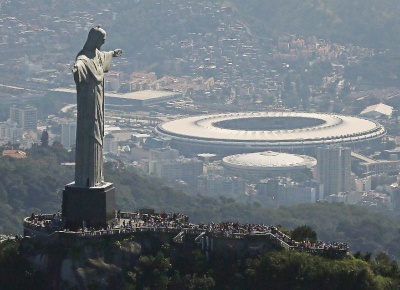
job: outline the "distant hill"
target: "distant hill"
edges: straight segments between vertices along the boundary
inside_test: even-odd
[[[315,36],[343,43],[354,43],[363,46],[377,48],[397,48],[399,43],[400,19],[400,2],[396,0],[355,0],[351,1],[343,0],[251,0],[245,1],[237,0],[225,1],[223,2],[232,4],[236,10],[259,35],[275,36],[283,33],[298,34],[305,36]]]
[[[7,50],[11,59],[28,56],[31,60],[57,59],[57,66],[48,63],[46,68],[56,69],[65,74],[70,71],[63,63],[70,64],[86,38],[88,30],[95,25],[100,24],[107,30],[107,40],[103,50],[119,47],[124,50],[124,56],[115,63],[119,70],[128,75],[134,70],[153,71],[158,75],[184,75],[201,74],[207,77],[215,76],[216,72],[212,69],[201,70],[200,60],[208,59],[212,50],[214,59],[223,64],[222,51],[212,49],[219,46],[221,40],[236,39],[240,33],[233,28],[238,24],[247,31],[239,36],[240,41],[256,48],[260,57],[267,56],[274,48],[276,38],[285,34],[295,34],[305,36],[312,36],[343,44],[349,43],[370,48],[391,49],[391,53],[379,54],[380,59],[372,59],[365,70],[362,66],[366,59],[360,60],[359,66],[346,71],[346,78],[354,83],[360,77],[368,84],[379,87],[397,85],[398,67],[397,48],[400,41],[398,34],[400,30],[400,5],[397,0],[356,0],[352,1],[336,0],[247,0],[201,0],[197,1],[175,0],[123,0],[111,2],[102,0],[86,1],[84,5],[79,0],[64,1],[58,0],[4,1],[0,6],[1,23],[0,27],[6,35],[7,43],[1,47]],[[58,86],[71,85],[72,78],[61,77],[53,81]],[[5,70],[1,74],[3,81],[14,82],[15,78],[9,79],[10,72]],[[33,30],[35,37],[27,37],[23,46],[18,44],[21,35],[29,35]],[[251,74],[244,65],[240,67],[240,73],[244,75]]]
[[[179,39],[188,33],[215,32],[219,22],[233,19],[224,19],[227,15],[219,13],[222,7],[228,8],[231,17],[236,20],[243,21],[250,27],[253,34],[267,37],[278,36],[284,33],[312,36],[344,43],[353,43],[369,47],[384,48],[396,48],[399,42],[400,20],[400,3],[396,0],[284,0],[204,0],[193,2],[182,0],[170,1],[172,0],[120,1],[110,2],[99,0],[86,2],[83,6],[80,1],[72,0],[67,3],[63,1],[32,0],[28,2],[19,0],[0,2],[0,13],[4,16],[16,16],[20,19],[42,19],[42,15],[49,15],[55,18],[73,17],[74,21],[78,20],[84,28],[89,23],[104,25],[110,33],[111,43],[122,43],[126,41],[132,45],[125,50],[135,53],[146,47],[150,47],[174,35]],[[87,32],[77,28],[67,39],[71,42],[71,46],[80,45]],[[68,27],[68,21],[63,21],[60,26]],[[52,23],[48,28],[59,30]],[[79,12],[75,9],[82,6]]]

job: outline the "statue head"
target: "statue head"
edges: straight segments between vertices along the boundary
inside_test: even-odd
[[[84,48],[88,50],[93,51],[96,49],[100,49],[101,47],[105,42],[106,37],[106,33],[104,29],[103,29],[99,26],[94,26],[89,32],[87,40],[84,46]]]

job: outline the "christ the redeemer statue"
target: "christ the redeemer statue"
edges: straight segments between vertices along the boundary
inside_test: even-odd
[[[106,32],[98,26],[91,29],[84,47],[78,54],[74,63],[73,72],[77,90],[77,118],[75,182],[66,185],[63,192],[62,211],[62,217],[65,228],[74,229],[85,227],[102,228],[115,218],[115,188],[112,183],[104,182],[103,167],[104,113],[104,73],[110,69],[112,57],[119,57],[123,51],[119,49],[107,52],[100,51],[101,46],[105,43]]]
[[[104,129],[104,73],[109,71],[111,63],[112,57],[117,57],[122,54],[122,50],[118,49],[106,52],[100,51],[101,46],[105,43],[106,33],[101,27],[97,26],[91,29],[86,42],[82,50],[78,54],[73,69],[73,73],[77,91],[77,123],[75,167],[75,187],[93,187],[100,186],[104,183],[103,170],[103,151]]]

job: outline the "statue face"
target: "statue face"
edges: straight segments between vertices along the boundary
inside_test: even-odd
[[[91,51],[96,49],[100,49],[101,47],[105,42],[106,36],[106,34],[105,30],[99,27],[93,27],[89,32],[87,40],[84,46],[86,49]]]
[[[105,34],[100,36],[99,37],[96,44],[96,48],[99,49],[100,49],[103,44],[105,43],[106,36]]]

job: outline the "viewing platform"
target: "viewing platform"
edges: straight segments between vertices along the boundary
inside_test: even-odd
[[[269,225],[231,222],[190,224],[186,215],[173,213],[156,213],[152,210],[142,210],[134,213],[124,212],[116,212],[114,221],[103,228],[92,228],[82,227],[75,231],[64,229],[61,214],[50,214],[32,215],[24,219],[24,236],[39,239],[96,239],[108,236],[132,237],[131,236],[146,238],[150,237],[159,239],[163,241],[193,247],[200,247],[207,252],[222,250],[227,247],[240,251],[247,250],[261,252],[267,247],[272,246],[289,250],[295,250],[318,254],[327,254],[340,257],[345,256],[349,250],[348,244],[339,242],[326,242],[320,241],[312,243],[308,241],[300,242],[295,241],[276,227]]]

